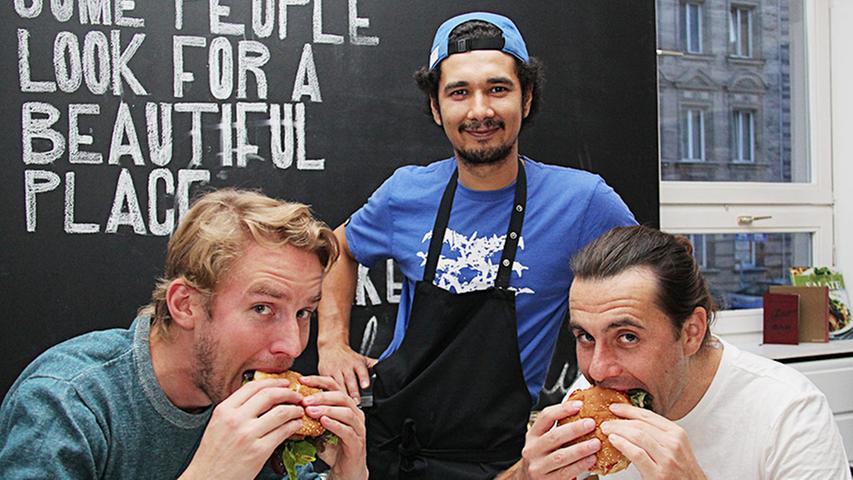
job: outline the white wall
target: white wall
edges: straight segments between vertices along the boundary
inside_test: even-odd
[[[853,27],[853,0],[833,0],[831,4],[830,20],[831,38],[831,83],[833,167],[835,206],[835,255],[836,263],[845,275],[848,293],[853,292]]]

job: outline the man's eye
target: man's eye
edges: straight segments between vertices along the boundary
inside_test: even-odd
[[[639,339],[635,334],[631,333],[624,333],[619,336],[619,340],[623,343],[629,344],[633,344],[638,343]]]
[[[492,88],[492,92],[495,93],[503,93],[508,91],[509,90],[505,87],[501,86],[496,86]]]
[[[303,309],[298,311],[296,315],[298,320],[309,320],[313,314],[313,311],[307,309]]]
[[[271,308],[267,305],[261,304],[259,304],[252,307],[255,312],[261,315],[267,315],[271,313],[272,312]]]
[[[578,343],[585,344],[589,344],[594,343],[594,339],[590,334],[583,332],[585,333],[580,333],[576,335],[576,339]]]
[[[450,93],[450,96],[454,96],[458,97],[459,96],[463,96],[467,93],[466,90],[458,89],[460,90],[455,90]]]

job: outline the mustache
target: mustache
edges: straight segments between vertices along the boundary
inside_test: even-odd
[[[460,132],[467,130],[471,130],[488,129],[497,128],[502,129],[505,127],[505,123],[501,120],[489,118],[482,121],[474,120],[463,122],[458,128]]]

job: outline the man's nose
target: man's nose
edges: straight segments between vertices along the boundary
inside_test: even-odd
[[[270,346],[270,350],[272,354],[279,355],[283,354],[293,358],[299,356],[302,352],[302,333],[298,322],[294,318],[282,322],[275,330],[271,338],[272,342]]]
[[[588,374],[595,382],[602,382],[610,378],[617,377],[623,372],[613,351],[608,346],[600,344],[596,344],[591,361],[589,365]]]
[[[493,117],[495,113],[491,106],[490,98],[482,92],[475,92],[472,97],[471,102],[471,106],[468,113],[468,118],[474,120],[479,120]]]

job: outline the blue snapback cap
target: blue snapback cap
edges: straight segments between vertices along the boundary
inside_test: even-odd
[[[526,63],[530,60],[526,45],[516,25],[508,18],[497,14],[485,12],[471,12],[454,17],[444,22],[438,29],[433,40],[429,62],[429,69],[433,70],[437,65],[451,54],[484,49],[500,50],[513,56]],[[449,38],[451,31],[459,25],[472,20],[484,21],[494,25],[502,31],[503,39],[487,39],[463,40],[450,45]]]

